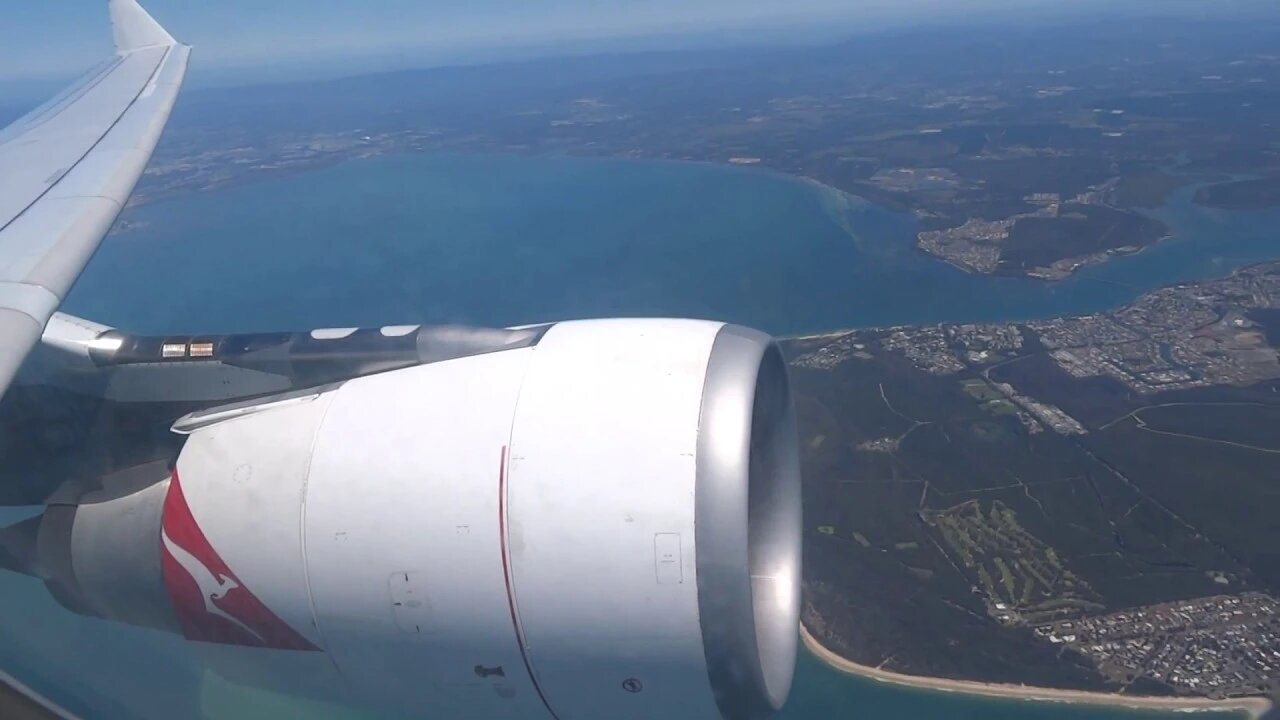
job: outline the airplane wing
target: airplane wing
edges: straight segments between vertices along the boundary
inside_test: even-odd
[[[109,0],[117,54],[71,87],[0,132],[0,395],[4,392],[51,317],[122,210],[153,151],[168,118],[185,74],[190,48],[178,43],[133,0]]]

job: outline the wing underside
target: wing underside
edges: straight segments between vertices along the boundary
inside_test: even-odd
[[[118,55],[90,72],[65,91],[0,133],[0,393],[7,388],[22,362],[124,206],[153,151],[168,118],[185,74],[190,48],[175,42],[134,0],[109,0]]]

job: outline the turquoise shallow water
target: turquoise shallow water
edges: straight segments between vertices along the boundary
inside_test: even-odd
[[[1193,207],[1185,190],[1157,213],[1174,227],[1176,238],[1138,255],[1119,259],[1057,284],[969,275],[912,250],[913,220],[815,186],[771,174],[705,165],[493,156],[411,156],[364,161],[161,202],[129,211],[134,228],[108,239],[71,295],[66,310],[141,332],[225,332],[413,322],[466,322],[501,325],[600,315],[675,315],[729,319],[784,334],[865,325],[1027,318],[1107,309],[1169,282],[1224,274],[1241,265],[1280,257],[1280,212],[1218,213]],[[74,701],[94,706],[103,695],[120,698],[121,709],[201,705],[202,672],[178,639],[80,618],[59,609],[33,582],[4,580],[0,617],[24,619],[0,627],[0,666],[24,668],[33,685],[71,690]],[[901,718],[1084,720],[1119,717],[1178,717],[1026,701],[1005,701],[899,688],[841,674],[805,655],[786,720]]]

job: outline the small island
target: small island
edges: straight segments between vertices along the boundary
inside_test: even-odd
[[[1063,279],[1083,267],[1104,262],[1114,255],[1134,253],[1169,236],[1168,229],[1163,223],[1130,210],[1122,210],[1103,203],[1105,195],[1089,193],[1068,203],[1061,202],[1056,194],[1042,194],[1029,200],[1039,205],[1037,210],[997,221],[971,220],[957,227],[918,233],[917,247],[966,271],[988,274],[1013,274],[1048,280]]]

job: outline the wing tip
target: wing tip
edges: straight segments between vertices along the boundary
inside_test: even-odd
[[[117,52],[123,54],[147,47],[176,45],[177,41],[135,0],[109,0],[109,6]]]

